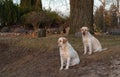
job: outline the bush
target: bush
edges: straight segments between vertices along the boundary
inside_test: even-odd
[[[9,32],[10,31],[9,27],[3,27],[1,30],[1,32]]]

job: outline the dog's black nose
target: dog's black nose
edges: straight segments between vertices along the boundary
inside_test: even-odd
[[[83,32],[83,35],[85,35],[85,32]]]

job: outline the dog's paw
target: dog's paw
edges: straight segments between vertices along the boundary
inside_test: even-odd
[[[84,52],[83,55],[86,55],[86,52]]]
[[[93,52],[88,52],[89,55],[93,54],[91,53]]]
[[[61,71],[63,68],[62,66],[59,70]]]
[[[69,68],[70,67],[66,67],[65,70],[68,70]]]
[[[83,55],[86,55],[86,53],[83,53]]]

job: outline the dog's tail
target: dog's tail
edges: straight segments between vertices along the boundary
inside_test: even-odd
[[[100,51],[104,51],[108,49],[107,48],[104,48]]]

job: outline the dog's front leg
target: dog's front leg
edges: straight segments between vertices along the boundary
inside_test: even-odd
[[[65,70],[69,69],[70,62],[70,58],[67,58],[67,61]]]
[[[87,47],[88,46],[84,45],[84,56],[87,52]]]
[[[60,60],[61,58],[61,65],[60,70],[64,69],[63,68],[63,63],[64,65],[63,60],[61,56]]]
[[[91,55],[92,53],[92,46],[90,42],[89,45],[89,53],[87,54]]]

